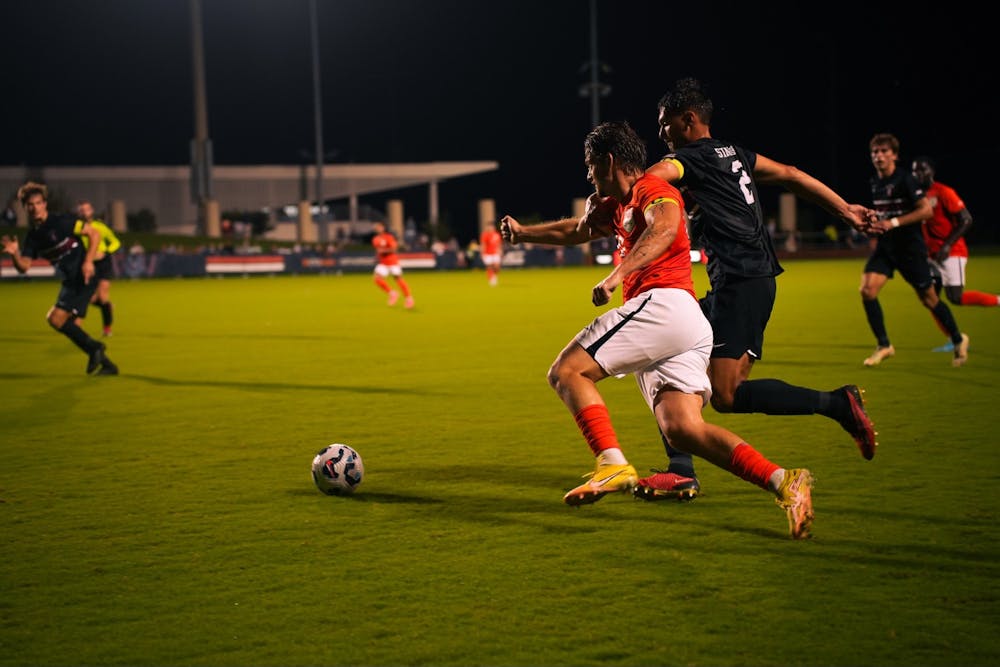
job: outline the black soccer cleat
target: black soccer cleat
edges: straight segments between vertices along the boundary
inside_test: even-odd
[[[104,353],[106,346],[102,343],[98,343],[98,347],[89,353],[89,356],[86,371],[88,375],[93,375],[102,367],[106,360]]]

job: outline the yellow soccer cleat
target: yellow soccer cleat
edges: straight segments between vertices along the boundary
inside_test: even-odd
[[[589,480],[566,493],[563,499],[566,504],[573,506],[594,503],[608,493],[621,492],[631,493],[638,482],[638,476],[633,466],[629,464],[602,465],[600,457],[595,470],[583,476]]]
[[[779,487],[776,503],[785,510],[788,518],[790,534],[793,539],[806,539],[811,537],[810,530],[814,516],[811,497],[811,490],[814,481],[811,472],[804,469],[786,469],[784,479]]]

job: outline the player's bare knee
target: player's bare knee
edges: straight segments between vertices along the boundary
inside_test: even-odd
[[[561,377],[562,367],[557,360],[548,370],[546,378],[548,383],[554,390],[558,391],[561,384],[562,384]]]

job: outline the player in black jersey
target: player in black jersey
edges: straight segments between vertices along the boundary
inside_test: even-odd
[[[80,233],[88,236],[89,246],[85,252],[81,238],[74,233],[75,217],[49,214],[47,186],[28,181],[18,190],[18,197],[28,213],[29,225],[22,247],[16,238],[5,236],[1,239],[3,251],[9,254],[17,271],[22,274],[28,271],[34,258],[43,258],[49,261],[64,278],[56,303],[47,313],[47,321],[56,330],[63,334],[88,355],[87,374],[118,375],[118,368],[105,354],[106,346],[91,337],[76,324],[76,318],[84,316],[97,285],[95,277],[94,257],[100,245],[100,233],[88,225],[82,225]]]
[[[848,204],[828,186],[798,169],[712,137],[710,132],[713,104],[696,79],[680,79],[658,102],[660,136],[672,152],[647,171],[679,186],[689,206],[689,219],[692,236],[706,251],[711,289],[701,301],[714,333],[714,347],[709,368],[713,406],[718,412],[759,413],[778,415],[822,414],[836,421],[852,436],[865,460],[873,458],[876,446],[874,428],[864,409],[862,391],[853,383],[829,392],[794,386],[777,379],[748,380],[754,361],[762,358],[764,331],[772,310],[776,292],[776,276],[782,272],[764,221],[756,185],[780,185],[795,194],[817,204],[855,229],[869,231],[875,213],[861,205]],[[648,500],[668,498],[692,499],[700,490],[690,455],[673,449],[664,437],[670,467],[640,480],[635,495]]]
[[[873,229],[882,233],[873,252],[866,262],[862,278],[861,294],[867,320],[878,343],[875,351],[863,361],[865,366],[875,366],[896,353],[888,336],[878,294],[897,269],[906,282],[912,286],[921,302],[948,333],[954,347],[953,366],[962,366],[968,359],[969,337],[960,331],[948,305],[939,299],[928,259],[928,253],[922,229],[922,222],[933,217],[933,209],[924,190],[910,171],[897,169],[899,142],[892,134],[878,133],[869,142],[872,163],[877,173],[871,179],[872,201],[879,218]]]

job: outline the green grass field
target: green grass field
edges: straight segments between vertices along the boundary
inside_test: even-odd
[[[945,339],[901,279],[888,284],[881,297],[897,355],[873,370],[860,364],[874,346],[857,293],[862,260],[786,261],[764,355],[752,374],[828,390],[850,382],[864,387],[881,446],[869,463],[837,424],[820,416],[719,415],[709,408],[705,416],[735,431],[780,465],[810,467],[816,478],[814,539],[790,541],[786,519],[769,494],[703,462],[699,468],[704,494],[693,503],[645,503],[619,495],[573,510],[560,499],[592,466],[592,458],[569,413],[544,381],[548,366],[565,343],[598,312],[588,300],[602,268],[507,270],[493,289],[480,272],[407,272],[418,306],[412,311],[389,307],[366,275],[115,281],[116,325],[107,352],[123,371],[120,377],[87,377],[84,355],[43,322],[59,286],[51,281],[0,283],[3,417],[0,472],[0,665],[994,665],[1000,662],[1000,541],[998,535],[1000,309],[953,308],[972,342],[969,365],[952,369],[949,355],[930,351]],[[640,472],[665,464],[654,423],[631,378],[600,384],[625,451]],[[332,442],[349,443],[363,455],[367,478],[350,499],[321,495],[308,469],[315,451]],[[970,264],[970,287],[1000,291],[1000,257],[976,257]],[[86,328],[99,332],[99,312],[94,310]],[[707,287],[703,271],[696,268],[699,293]]]

